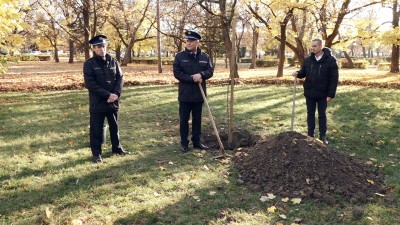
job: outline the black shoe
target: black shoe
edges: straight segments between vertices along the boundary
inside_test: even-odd
[[[201,143],[195,143],[197,144],[193,144],[193,148],[198,149],[205,150],[209,149],[209,147]]]
[[[327,145],[329,143],[328,140],[327,140],[325,135],[321,135],[323,136],[319,136],[321,137],[319,138],[321,142]]]
[[[114,154],[117,154],[123,156],[132,154],[128,151],[126,151],[121,149],[119,150],[111,152]]]
[[[186,145],[181,145],[181,148],[180,148],[183,153],[187,153],[189,150],[188,146]]]
[[[95,163],[101,163],[102,162],[102,158],[100,154],[99,156],[93,156],[92,161]]]

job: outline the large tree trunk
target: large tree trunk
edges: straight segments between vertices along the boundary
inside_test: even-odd
[[[116,52],[115,50],[116,56],[116,58],[119,63],[121,60],[121,46],[119,43],[116,47]]]
[[[74,41],[71,37],[69,40],[69,59],[68,63],[72,63],[70,64],[74,63]]]
[[[343,51],[344,55],[348,62],[348,63],[350,69],[354,68],[354,64],[352,60],[349,56],[347,52],[348,51]]]
[[[252,51],[251,56],[252,56],[251,61],[250,69],[255,69],[256,63],[257,53],[257,49],[259,33],[259,27],[255,26],[253,29]]]
[[[59,63],[59,59],[58,52],[57,43],[55,40],[55,45],[53,46],[54,48],[54,59],[56,63]]]
[[[281,34],[280,35],[280,39],[279,56],[279,61],[278,66],[277,77],[282,77],[283,75],[283,69],[285,61],[285,55],[286,37],[286,24],[281,24],[280,29]]]

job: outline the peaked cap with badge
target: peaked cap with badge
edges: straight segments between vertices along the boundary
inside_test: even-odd
[[[194,31],[186,31],[185,34],[187,40],[201,40],[201,35]]]
[[[92,45],[100,45],[105,46],[107,45],[107,41],[108,37],[104,35],[98,35],[89,40],[89,43]]]

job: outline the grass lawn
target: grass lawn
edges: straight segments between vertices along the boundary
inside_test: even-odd
[[[184,155],[179,150],[177,86],[169,85],[159,86],[132,86],[124,89],[120,119],[120,135],[125,149],[133,153],[128,157],[111,156],[109,139],[104,147],[104,164],[94,164],[90,162],[88,99],[86,90],[39,92],[13,92],[1,94],[0,131],[0,224],[280,224],[291,224],[301,220],[301,224],[400,224],[399,206],[400,202],[400,90],[347,86],[339,86],[337,97],[328,107],[328,123],[330,147],[360,159],[368,161],[377,166],[386,177],[386,183],[393,189],[389,201],[384,198],[362,205],[365,211],[361,217],[353,217],[352,211],[355,206],[344,202],[331,206],[311,200],[303,201],[299,204],[283,203],[279,197],[268,202],[261,202],[259,198],[267,193],[251,191],[247,185],[237,186],[235,182],[238,176],[232,165],[213,160],[212,153],[202,153],[196,150]],[[235,87],[235,127],[262,134],[276,134],[290,129],[293,87],[283,86],[240,85]],[[218,127],[227,126],[227,86],[208,86],[209,100]],[[306,128],[305,99],[299,86],[296,104],[295,130],[305,134]],[[212,129],[205,109],[203,131]],[[274,205],[278,209],[272,214],[266,210]],[[286,215],[286,220],[279,216]]]

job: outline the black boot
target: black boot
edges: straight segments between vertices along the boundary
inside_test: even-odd
[[[189,150],[188,145],[186,144],[181,144],[181,148],[180,149],[183,153],[187,153]]]
[[[320,137],[320,141],[325,144],[327,145],[329,143],[326,137],[326,135],[321,135]]]
[[[193,148],[198,149],[205,150],[209,149],[209,147],[201,143],[193,143]]]

